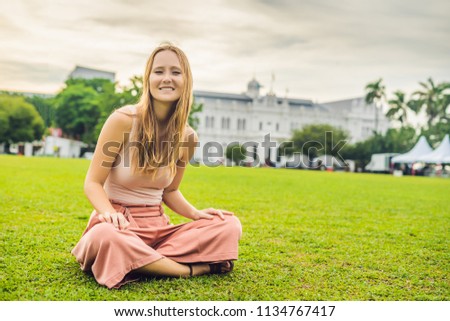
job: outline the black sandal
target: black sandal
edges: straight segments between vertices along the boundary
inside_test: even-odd
[[[233,270],[234,266],[234,262],[230,260],[226,261],[224,261],[222,262],[209,264],[210,270],[210,274],[224,274],[229,273]],[[228,263],[228,269],[224,271],[222,271],[222,268],[226,265],[224,264]]]

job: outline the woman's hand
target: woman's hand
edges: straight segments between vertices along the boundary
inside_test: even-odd
[[[125,218],[122,212],[115,212],[109,213],[111,212],[106,212],[102,214],[98,214],[98,217],[101,222],[104,222],[113,224],[116,229],[122,230],[126,229],[130,224]]]
[[[216,215],[223,220],[225,219],[223,215],[229,215],[231,216],[235,214],[232,212],[221,209],[208,208],[201,210],[197,210],[194,214],[193,220],[205,219],[209,219],[210,220],[214,218],[214,215]]]

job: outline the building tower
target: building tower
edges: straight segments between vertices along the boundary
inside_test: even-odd
[[[247,86],[247,90],[246,95],[254,99],[258,98],[259,96],[259,91],[262,86],[254,77],[248,84]]]

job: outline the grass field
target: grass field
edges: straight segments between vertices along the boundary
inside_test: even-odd
[[[82,191],[84,176],[89,163],[80,159],[31,158],[0,155],[1,257],[0,266],[1,300],[256,300],[260,301],[271,300],[434,300],[450,300],[450,179],[322,172],[263,168],[188,168],[181,189],[190,202],[199,208],[214,207],[233,210],[241,220],[244,231],[240,246],[240,257],[232,274],[224,276],[205,276],[189,279],[149,279],[126,285],[119,290],[109,290],[97,284],[91,276],[83,273],[70,253],[86,225],[91,208]],[[185,222],[184,218],[168,211],[174,223]]]

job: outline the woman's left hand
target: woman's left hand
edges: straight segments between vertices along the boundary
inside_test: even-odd
[[[225,220],[224,214],[225,215],[234,215],[234,213],[232,212],[221,209],[207,208],[208,209],[198,210],[196,211],[193,218],[195,220],[204,219],[208,219],[210,220],[214,218],[214,215],[216,215],[223,220]]]

